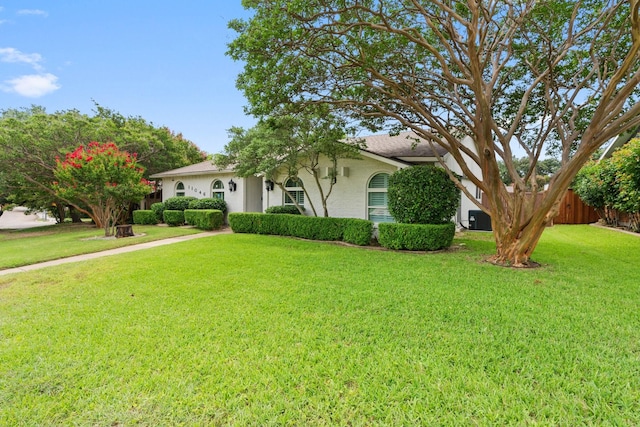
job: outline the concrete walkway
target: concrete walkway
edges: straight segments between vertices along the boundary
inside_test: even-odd
[[[22,272],[31,271],[53,266],[93,259],[114,255],[142,250],[171,244],[215,235],[232,233],[232,231],[228,228],[219,231],[203,232],[196,234],[181,236],[159,240],[98,252],[80,255],[19,267],[2,270],[0,270],[0,276]]]

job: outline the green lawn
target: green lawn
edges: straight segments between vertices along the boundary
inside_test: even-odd
[[[412,254],[382,251],[267,236],[220,235],[119,256],[0,277],[0,425],[451,425],[640,425],[640,238],[586,226],[557,226],[546,231],[533,257],[544,267],[526,271],[499,268],[481,261],[494,250],[488,234],[472,234],[456,240],[457,250],[433,254]]]
[[[202,232],[200,230],[189,228],[133,225],[134,232],[137,236],[118,239],[104,239],[104,231],[88,225],[62,224],[21,230],[11,231],[0,230],[0,270],[76,255],[95,252],[172,237]]]

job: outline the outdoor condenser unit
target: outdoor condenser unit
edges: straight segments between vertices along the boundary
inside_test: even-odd
[[[491,231],[492,229],[491,224],[491,220],[490,216],[481,210],[469,210],[469,219],[468,221],[470,230],[478,230]]]

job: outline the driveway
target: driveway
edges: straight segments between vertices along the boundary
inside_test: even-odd
[[[41,213],[37,214],[32,214],[26,215],[27,209],[23,207],[16,207],[10,211],[5,210],[2,216],[0,216],[0,230],[5,229],[21,229],[44,226],[45,225],[55,224],[55,219],[49,216],[45,219]]]

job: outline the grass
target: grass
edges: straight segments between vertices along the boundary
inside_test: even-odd
[[[201,232],[202,231],[191,228],[133,225],[134,233],[140,236],[117,239],[104,239],[104,231],[88,225],[60,224],[21,230],[14,230],[10,231],[0,230],[0,270],[82,254],[95,252],[152,241],[156,240]]]
[[[586,226],[557,226],[546,231],[533,258],[544,266],[528,272],[501,268],[481,262],[494,248],[489,235],[470,234],[455,240],[463,248],[449,253],[412,254],[372,250],[268,236],[220,235],[131,254],[0,277],[0,425],[552,425],[640,425],[640,296],[639,238]]]

